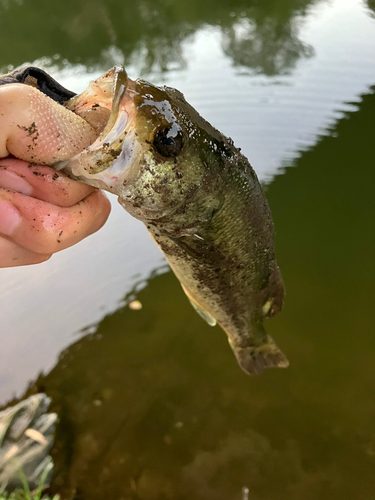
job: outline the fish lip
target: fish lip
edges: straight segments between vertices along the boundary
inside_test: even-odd
[[[110,71],[113,74],[111,110],[110,116],[103,130],[94,142],[87,148],[69,160],[59,162],[54,165],[55,170],[63,170],[75,178],[87,183],[116,193],[114,186],[130,164],[130,153],[134,148],[134,140],[124,140],[128,136],[133,136],[129,131],[134,113],[132,90],[128,89],[130,80],[123,66],[119,65],[113,68],[98,80],[111,78]],[[105,87],[109,84],[105,79]],[[97,85],[98,79],[92,85]]]
[[[127,93],[129,79],[125,68],[121,65],[117,65],[110,71],[113,71],[112,98],[111,112],[107,123],[97,139],[86,149],[92,151],[93,151],[108,143],[110,145],[119,138],[121,134],[125,132],[129,120],[128,103],[131,98]]]
[[[105,127],[100,136],[105,136],[109,135],[115,125],[117,116],[120,112],[121,105],[124,105],[123,101],[127,91],[129,80],[127,73],[123,65],[118,65],[113,68],[114,74],[112,88],[112,100],[111,113],[108,121]]]

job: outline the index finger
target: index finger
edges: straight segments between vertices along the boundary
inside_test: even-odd
[[[56,171],[49,167],[40,165],[36,165],[13,158],[7,158],[5,159],[0,159],[0,187],[13,190],[60,207],[71,207],[86,197],[96,189],[77,181],[70,179],[64,174]]]

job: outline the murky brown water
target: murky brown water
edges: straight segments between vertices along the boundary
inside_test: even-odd
[[[62,420],[53,454],[56,464],[54,488],[70,499],[208,499],[369,500],[375,497],[375,326],[373,311],[375,267],[375,168],[375,35],[374,4],[351,0],[332,1],[200,2],[64,2],[45,20],[51,5],[39,0],[20,2],[1,0],[0,5],[0,67],[38,60],[67,86],[79,91],[90,79],[117,62],[125,61],[131,74],[178,87],[206,118],[240,145],[267,186],[267,195],[276,224],[277,254],[288,292],[284,312],[267,324],[267,329],[291,361],[290,369],[270,371],[253,380],[240,372],[221,329],[208,327],[193,311],[172,273],[165,273],[164,261],[142,227],[116,205],[106,229],[41,266],[1,271],[0,292],[0,404],[24,393],[29,381],[35,381],[31,390],[46,390]],[[131,310],[126,304],[135,297],[144,305],[140,311]]]

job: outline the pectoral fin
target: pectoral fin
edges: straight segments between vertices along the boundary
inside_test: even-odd
[[[216,319],[210,314],[202,309],[191,296],[188,292],[184,286],[182,286],[183,289],[185,293],[191,304],[197,313],[211,326],[215,326],[217,323]]]

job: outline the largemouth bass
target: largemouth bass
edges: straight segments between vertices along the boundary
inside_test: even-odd
[[[81,181],[116,194],[120,203],[130,214],[143,222],[156,243],[164,254],[194,308],[211,325],[219,324],[225,331],[240,366],[247,374],[257,374],[270,367],[288,367],[288,360],[264,330],[263,321],[279,312],[282,306],[284,290],[281,275],[275,259],[273,223],[269,206],[253,168],[232,142],[203,119],[178,90],[167,87],[157,87],[145,81],[129,79],[123,67],[115,67],[90,85],[87,90],[65,104],[69,109],[91,121],[99,110],[108,122],[99,137],[92,145],[69,161],[59,163],[54,167]]]

